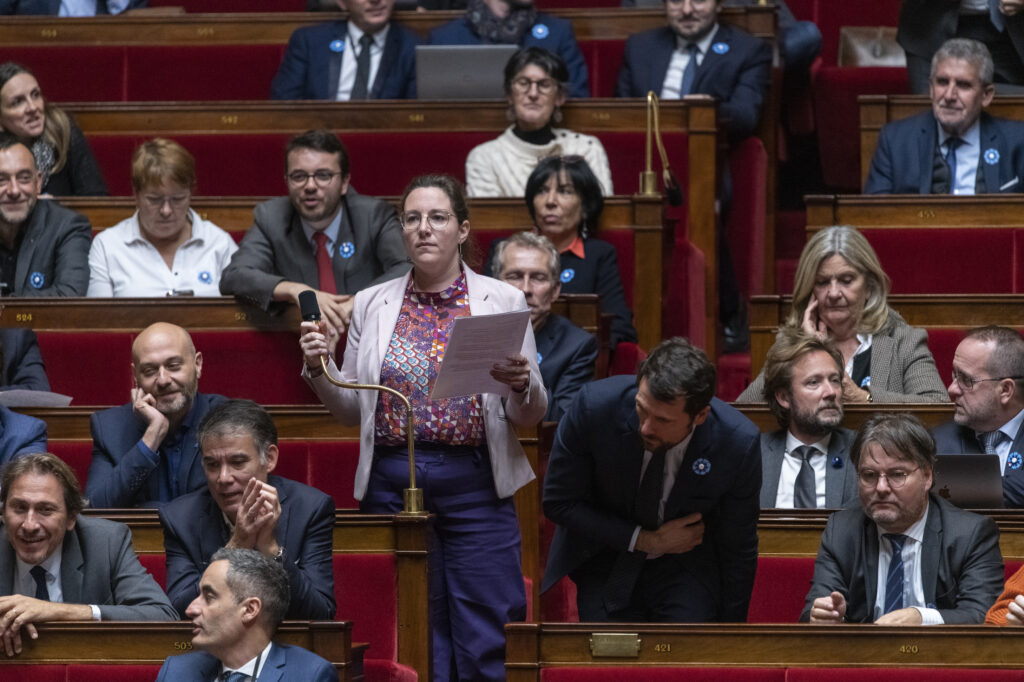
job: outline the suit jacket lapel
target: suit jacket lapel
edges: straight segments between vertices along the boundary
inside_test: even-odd
[[[289,528],[290,516],[289,512],[291,505],[287,503],[288,496],[286,491],[280,486],[281,481],[278,477],[274,477],[270,482],[277,490],[279,497],[279,503],[281,507],[281,513],[276,526],[276,539],[279,545],[283,547],[287,544],[286,541],[289,536]]]
[[[873,616],[877,595],[877,578],[879,558],[879,542],[877,528],[874,523],[864,515],[862,539],[865,559],[865,573],[864,577],[865,591],[865,606],[866,610],[865,622],[873,622]]]
[[[20,284],[28,282],[30,269],[34,266],[34,252],[36,248],[36,227],[43,224],[45,219],[42,214],[48,212],[49,200],[42,200],[37,202],[25,225],[22,241],[17,253],[15,280],[9,284],[12,290]],[[50,286],[52,282],[44,282],[42,286]]]
[[[837,468],[832,465],[833,458],[839,457],[844,462],[843,451],[847,446],[846,438],[841,430],[837,430],[832,433],[826,458],[826,472],[825,476],[826,488],[825,502],[826,508],[835,509],[842,507],[842,498],[847,467]]]
[[[15,568],[16,564],[14,551],[7,535],[6,528],[0,526],[0,547],[3,547],[0,551],[0,596],[7,596],[14,593]]]
[[[283,676],[286,666],[286,650],[279,646],[272,643],[262,670],[257,678],[262,682],[279,682],[283,680]]]
[[[223,514],[208,491],[203,497],[202,519],[198,529],[199,535],[200,557],[210,557],[216,551],[224,546],[230,537],[230,531]],[[209,559],[203,559],[203,570],[209,565]]]
[[[648,72],[649,80],[644,88],[644,92],[652,90],[660,95],[672,56],[676,46],[675,34],[670,28],[666,27],[657,34],[658,38],[654,44],[652,57],[648,62]]]
[[[728,26],[720,23],[707,52],[703,56],[701,61],[696,70],[693,85],[691,91],[693,93],[701,92],[704,81],[711,77],[711,73],[716,69],[718,62],[722,60],[728,52],[728,50],[723,54],[717,53],[712,47],[718,43],[723,43],[730,47],[731,37],[731,33]]]
[[[923,594],[927,606],[935,609],[937,582],[940,560],[943,532],[938,504],[934,500],[930,500],[925,530],[921,548],[921,566]]]
[[[710,416],[703,424],[694,428],[693,435],[678,470],[673,487],[665,504],[664,519],[678,518],[684,502],[693,497],[693,487],[703,476],[693,476],[689,475],[692,462],[701,457],[709,459],[712,463],[712,467],[716,465],[716,460],[711,450],[710,433],[712,425],[712,420]]]
[[[391,73],[398,56],[400,48],[399,43],[399,33],[395,26],[389,28],[381,58],[375,78],[370,91],[370,99],[379,99],[382,90],[387,77]]]
[[[998,194],[1003,181],[1000,172],[1001,163],[987,164],[985,157],[986,150],[991,149],[998,151],[1007,147],[1001,143],[997,129],[993,126],[989,125],[986,117],[982,114],[979,133],[978,163],[982,170],[986,186],[985,191],[990,194]],[[1006,178],[1007,182],[1013,178]]]
[[[312,245],[305,235],[299,214],[293,207],[291,215],[289,239],[292,251],[295,255],[301,271],[301,281],[309,286],[318,289],[319,285],[318,269]]]
[[[784,428],[770,434],[765,447],[762,451],[763,479],[766,484],[762,486],[760,503],[762,508],[770,508],[775,506],[784,458],[785,441],[787,432]]]
[[[887,390],[889,382],[889,377],[895,373],[893,367],[896,355],[896,344],[893,338],[887,335],[875,334],[872,338],[870,370],[871,386],[883,390]]]
[[[919,131],[918,149],[919,155],[918,159],[919,175],[919,194],[931,194],[933,161],[937,142],[938,128],[934,115],[929,115],[926,122]]]
[[[394,281],[402,283],[400,288],[396,288],[385,296],[377,316],[377,330],[378,334],[377,343],[377,358],[373,360],[373,366],[378,368],[378,378],[379,376],[379,368],[386,353],[396,326],[403,302],[405,289],[411,275]]]
[[[61,586],[64,603],[80,604],[86,602],[83,598],[84,564],[84,559],[78,536],[78,528],[76,523],[76,528],[66,533],[62,546],[61,569]]]
[[[331,50],[328,45],[329,53],[328,64],[324,95],[324,99],[334,100],[337,92],[340,76],[344,51],[351,48],[347,43],[347,22],[342,21],[335,24],[335,32],[332,39],[331,44],[338,40],[345,41],[344,49],[340,51]]]

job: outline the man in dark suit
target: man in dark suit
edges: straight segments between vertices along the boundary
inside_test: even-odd
[[[1,390],[21,389],[26,390],[47,391],[51,390],[35,332],[26,328],[10,327],[12,328],[0,328],[0,369],[2,376]]]
[[[37,201],[42,187],[42,177],[31,151],[14,137],[0,133],[0,243],[0,294],[30,297],[85,296],[89,278],[88,255],[91,239],[91,226],[84,216],[64,208],[49,200]]]
[[[222,549],[215,554],[200,583],[200,593],[187,609],[194,629],[192,644],[197,651],[167,658],[158,675],[157,682],[177,682],[181,680],[260,680],[264,682],[283,682],[287,680],[302,680],[306,682],[336,682],[338,674],[328,661],[300,647],[273,643],[272,639],[287,611],[289,602],[288,579],[282,568],[256,551],[241,549]]]
[[[545,514],[557,525],[542,586],[546,590],[567,574],[577,585],[580,621],[745,622],[757,561],[758,492],[761,484],[760,436],[755,426],[732,407],[714,398],[716,371],[703,352],[679,337],[660,343],[641,366],[637,377],[617,376],[584,386],[560,424],[549,460],[543,496]]]
[[[1002,589],[1004,573],[997,526],[991,518],[963,511],[930,492],[935,461],[935,443],[916,417],[905,413],[876,414],[858,433],[850,453],[858,473],[860,506],[832,513],[824,531],[801,621],[822,624],[849,622],[889,625],[980,624]]]
[[[77,16],[77,17],[119,14],[127,10],[147,6],[147,0],[79,0],[73,3],[66,0],[0,0],[0,15],[32,15]]]
[[[989,326],[971,330],[957,348],[953,361],[953,378],[947,389],[955,408],[954,419],[933,429],[937,451],[941,454],[996,454],[1000,456],[1005,507],[1024,508],[1024,383],[1024,340],[1018,332],[1007,327]]]
[[[569,406],[582,386],[593,381],[598,348],[596,337],[582,330],[565,317],[551,313],[551,304],[561,293],[559,254],[551,242],[544,236],[531,232],[519,232],[500,242],[495,247],[492,266],[494,276],[520,289],[525,295],[537,344],[538,362],[543,380],[549,396],[545,421],[558,421]]]
[[[169,323],[154,323],[141,332],[133,342],[131,367],[135,386],[128,404],[94,413],[89,421],[94,445],[85,493],[93,507],[104,508],[155,506],[200,488],[205,482],[199,451],[197,432],[198,425],[210,407],[224,400],[223,396],[198,393],[198,381],[202,371],[203,357],[196,349],[187,331]]]
[[[578,44],[570,21],[537,11],[533,0],[468,0],[466,14],[432,30],[428,39],[429,44],[436,45],[514,44],[522,47],[536,46],[558,55],[564,62],[569,72],[568,95],[575,98],[590,97],[590,90],[587,66]]]
[[[888,124],[882,129],[865,186],[865,194],[945,194],[1019,193],[1024,187],[1024,123],[995,118],[982,111],[994,97],[992,58],[987,49],[978,41],[955,39],[946,42],[933,57],[930,94],[932,110]]]
[[[762,468],[761,508],[840,508],[857,499],[856,471],[849,464],[849,449],[855,433],[840,426],[843,417],[842,384],[844,365],[841,354],[830,341],[823,341],[796,331],[783,331],[768,353],[764,370],[764,397],[781,428],[761,435]]]
[[[986,45],[995,58],[995,82],[1024,85],[1024,12],[1024,0],[984,0],[967,3],[960,0],[902,0],[898,24],[898,41],[905,50],[911,93],[927,94],[929,82],[929,69],[932,57],[946,40],[957,37],[974,39]]]
[[[290,196],[270,200],[257,205],[254,212],[255,223],[245,236],[220,281],[220,291],[267,310],[273,301],[298,302],[299,293],[313,289],[326,321],[341,333],[350,318],[354,293],[368,286],[395,278],[410,269],[395,209],[385,202],[358,194],[349,186],[350,176],[349,158],[340,140],[331,131],[319,130],[305,132],[291,140],[286,151],[286,176]]]
[[[17,457],[28,453],[45,452],[47,448],[47,424],[40,419],[16,412],[4,406],[0,406],[0,466]]]
[[[323,100],[408,99],[416,97],[415,72],[415,49],[418,39],[413,32],[402,26],[390,22],[395,0],[336,0],[338,8],[348,12],[348,20],[318,24],[297,29],[292,35],[281,64],[271,86],[271,98],[278,100],[319,99]]]
[[[665,8],[668,25],[630,36],[627,40],[616,89],[617,97],[644,97],[649,90],[658,93],[662,99],[677,99],[689,94],[703,94],[715,97],[720,103],[719,111],[726,120],[729,134],[733,139],[746,137],[754,133],[759,123],[762,106],[769,84],[772,56],[767,43],[736,28],[717,22],[723,0],[665,0]]]
[[[130,531],[126,525],[98,518],[79,516],[85,505],[74,474],[67,464],[51,453],[35,453],[15,460],[5,466],[0,477],[0,502],[4,523],[0,530],[0,643],[8,656],[21,653],[21,636],[37,637],[35,623],[70,620],[170,621],[178,617],[165,594],[141,565],[132,547]]]
[[[332,560],[334,504],[330,497],[314,488],[270,474],[278,460],[277,431],[270,415],[256,403],[246,400],[227,400],[210,409],[198,431],[207,487],[179,498],[159,510],[164,529],[167,570],[167,592],[174,607],[183,615],[200,593],[200,578],[215,551],[222,547],[254,549],[285,567],[292,599],[287,618],[298,620],[329,620],[335,617],[335,604]]]

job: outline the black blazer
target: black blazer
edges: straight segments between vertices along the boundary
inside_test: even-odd
[[[549,461],[543,493],[544,513],[557,525],[541,589],[547,588],[601,552],[626,552],[636,526],[630,516],[639,483],[644,451],[635,410],[636,380],[634,376],[617,376],[585,385],[559,425]],[[706,525],[702,543],[686,554],[675,555],[682,571],[720,599],[718,612],[706,614],[708,621],[745,622],[757,563],[757,526],[761,480],[760,435],[755,426],[737,410],[717,399],[712,400],[710,414],[703,425],[696,427],[663,513],[666,521],[699,511]]]
[[[558,421],[569,406],[582,386],[594,380],[595,364],[598,352],[597,338],[578,327],[565,317],[551,313],[540,330],[535,330],[539,368],[549,396],[545,421]]]

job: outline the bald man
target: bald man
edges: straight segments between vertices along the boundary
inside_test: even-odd
[[[206,483],[197,436],[199,423],[211,407],[224,400],[224,396],[198,393],[198,382],[202,369],[202,354],[196,351],[188,331],[169,323],[155,323],[141,332],[133,343],[131,368],[134,382],[130,401],[125,405],[94,413],[90,419],[94,448],[85,493],[93,508],[156,507],[179,496],[203,487]]]

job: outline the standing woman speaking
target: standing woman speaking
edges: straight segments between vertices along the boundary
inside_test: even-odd
[[[436,516],[430,590],[435,680],[504,680],[504,624],[525,618],[526,600],[520,564],[520,533],[511,495],[535,477],[512,425],[531,428],[544,417],[548,401],[539,370],[532,327],[527,324],[520,353],[495,360],[490,376],[509,387],[507,399],[495,393],[434,400],[429,398],[456,317],[529,310],[522,292],[503,282],[476,274],[463,264],[460,253],[470,231],[465,195],[457,180],[443,174],[415,177],[402,196],[399,213],[405,248],[414,266],[408,275],[361,291],[356,296],[340,376],[343,381],[385,385],[409,397],[414,409],[417,479],[423,485],[425,509]],[[360,455],[354,493],[364,513],[400,512],[408,475],[405,408],[398,399],[379,391],[342,389],[331,384],[322,374],[320,357],[332,354],[338,339],[336,332],[317,322],[303,322],[300,344],[305,357],[304,377],[331,412],[343,423],[361,425]]]

